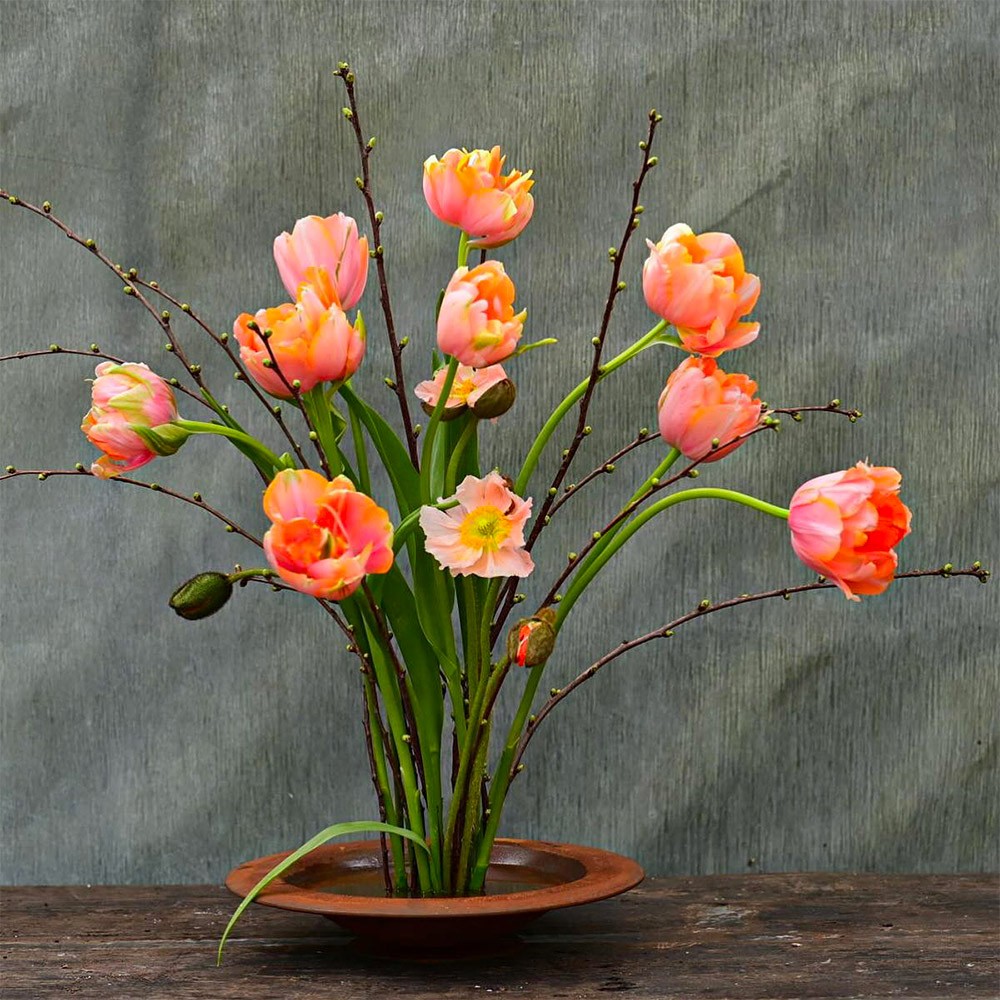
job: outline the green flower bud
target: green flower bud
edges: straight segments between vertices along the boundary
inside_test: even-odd
[[[498,417],[510,410],[515,401],[517,393],[515,384],[508,377],[490,387],[471,407],[478,418],[493,418]]]
[[[178,615],[188,620],[196,620],[208,617],[220,610],[232,596],[233,586],[226,574],[210,571],[198,574],[179,586],[170,597],[169,604]]]

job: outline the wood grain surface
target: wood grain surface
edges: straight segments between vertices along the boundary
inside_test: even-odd
[[[367,128],[380,139],[372,163],[393,300],[410,382],[428,375],[435,297],[454,265],[454,235],[432,219],[419,192],[422,160],[451,146],[502,144],[514,166],[536,170],[536,215],[525,234],[501,253],[529,313],[526,337],[559,336],[559,344],[511,363],[520,394],[514,411],[483,433],[488,461],[513,472],[542,419],[584,373],[606,294],[608,248],[622,229],[648,108],[664,113],[658,154],[608,340],[615,353],[653,325],[639,288],[643,243],[677,221],[734,233],[763,284],[760,339],[723,362],[756,378],[773,405],[842,401],[865,412],[857,425],[820,414],[755,440],[703,473],[700,484],[733,486],[783,504],[804,479],[865,459],[901,467],[915,532],[900,547],[902,568],[1000,561],[998,205],[999,7],[995,2],[454,3],[9,0],[0,5],[0,184],[55,210],[126,266],[137,266],[225,331],[239,312],[284,300],[269,248],[275,235],[306,213],[364,212],[353,180],[358,168],[333,65],[351,59]],[[238,861],[295,846],[329,823],[375,815],[359,723],[360,684],[340,638],[308,600],[248,587],[216,618],[189,624],[165,606],[172,589],[195,572],[258,559],[253,547],[167,497],[88,480],[0,483],[0,787],[0,877],[7,882],[216,882]],[[661,874],[799,870],[982,871],[998,867],[998,609],[996,587],[937,580],[909,582],[857,607],[829,592],[723,613],[622,659],[560,706],[532,744],[501,832],[606,846]],[[812,579],[792,554],[782,522],[708,502],[671,509],[613,561],[602,584],[578,603],[543,687],[564,683],[610,647],[710,599]],[[41,220],[0,205],[0,347],[4,352],[51,344],[102,347],[177,375],[154,324],[95,261]],[[70,466],[94,454],[77,429],[88,404],[88,361],[67,356],[0,365],[0,464]],[[586,472],[654,421],[657,396],[679,357],[666,347],[625,368],[598,392],[579,466]],[[138,474],[184,492],[199,491],[257,534],[263,527],[258,481],[225,442],[197,440]],[[543,538],[528,598],[542,596],[564,559],[608,519],[657,458],[640,448],[562,509]],[[276,447],[281,442],[215,347],[178,314],[177,333],[232,412]],[[373,289],[363,300],[370,338],[358,388],[390,415],[389,356]],[[531,488],[540,496],[565,444],[555,439]],[[509,714],[523,678],[515,676],[500,711]]]
[[[659,1000],[696,997],[766,1000],[792,998],[995,998],[1000,966],[997,937],[997,879],[991,876],[898,876],[797,874],[653,879],[619,899],[546,915],[521,934],[520,945],[498,949],[494,955],[414,963],[367,954],[323,918],[250,907],[218,970],[213,960],[218,935],[233,906],[233,897],[215,886],[92,886],[23,887],[3,890],[0,922],[0,972],[5,1000],[68,996],[106,1000],[217,1000],[252,997],[262,1000],[310,1000],[335,996],[340,1000],[406,995],[416,1000],[501,994],[541,1000],[592,1000],[616,993]]]

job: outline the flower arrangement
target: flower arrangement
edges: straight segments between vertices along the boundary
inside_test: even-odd
[[[309,851],[343,832],[379,832],[385,893],[392,896],[474,895],[482,891],[507,796],[533,735],[562,700],[620,655],[704,616],[746,603],[836,587],[851,600],[885,591],[897,579],[989,575],[979,563],[898,573],[896,547],[912,528],[895,468],[864,463],[805,482],[784,507],[722,487],[679,487],[759,434],[814,411],[856,420],[862,415],[834,400],[824,405],[770,406],[747,374],[723,371],[719,359],[758,338],[761,325],[750,318],[762,288],[732,236],[672,224],[648,250],[641,286],[656,323],[619,355],[605,357],[606,338],[640,216],[643,182],[658,161],[652,150],[660,115],[651,110],[626,223],[619,243],[610,249],[610,288],[592,343],[589,371],[547,418],[518,470],[494,470],[479,454],[480,421],[501,420],[514,404],[517,359],[552,339],[522,342],[528,323],[514,280],[495,253],[526,230],[534,209],[532,173],[509,170],[500,149],[452,149],[423,163],[423,193],[431,213],[458,233],[457,263],[438,300],[430,377],[408,388],[403,359],[408,338],[397,338],[370,165],[376,142],[361,129],[353,72],[342,62],[336,71],[348,94],[343,113],[356,137],[369,236],[345,213],[301,219],[274,240],[273,257],[291,301],[237,316],[230,333],[220,332],[159,284],[121,266],[51,213],[4,190],[3,199],[52,223],[108,267],[156,322],[185,380],[101,351],[59,347],[10,355],[4,361],[49,354],[97,356],[92,402],[81,429],[102,455],[88,467],[23,470],[8,466],[3,477],[90,476],[160,492],[207,512],[262,551],[264,566],[200,573],[174,591],[169,604],[184,618],[199,619],[220,611],[238,586],[260,583],[310,596],[340,631],[361,671],[367,749],[379,819],[330,825],[276,866],[240,904],[222,940],[256,894]],[[700,606],[615,647],[538,704],[538,688],[576,601],[618,551],[652,520],[677,503],[723,499],[786,522],[792,549],[820,579]],[[260,538],[205,502],[129,474],[178,451],[194,433],[222,436],[245,456],[262,482],[267,531]],[[585,475],[570,475],[578,450],[589,433],[588,410],[599,385],[656,345],[681,352],[657,404],[659,435],[644,430]],[[582,540],[529,613],[508,621],[524,598],[519,581],[539,574],[532,550],[551,519],[589,484],[607,477],[625,455],[640,448],[656,454],[655,466],[604,527]],[[231,360],[236,375],[273,419],[282,453],[250,435],[208,386],[175,332],[173,315],[157,299],[180,311]],[[360,309],[372,262],[394,373],[385,381],[395,397],[401,434],[350,383],[365,356],[367,329]],[[515,717],[501,730],[494,708],[505,683],[521,689]],[[538,483],[539,462],[553,443],[564,447],[548,484]],[[377,460],[388,475],[392,496],[373,496],[371,468]],[[410,414],[415,399],[428,417],[422,429]],[[182,408],[207,410],[205,421],[181,417]]]

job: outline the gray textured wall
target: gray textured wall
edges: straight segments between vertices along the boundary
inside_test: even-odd
[[[537,214],[525,236],[502,253],[530,311],[530,335],[559,334],[560,346],[515,364],[521,395],[515,414],[485,435],[498,464],[510,471],[542,418],[587,365],[608,277],[604,249],[619,236],[647,107],[663,110],[659,165],[645,190],[642,235],[656,237],[673,221],[734,232],[763,283],[760,340],[729,360],[755,376],[772,403],[824,402],[835,395],[866,412],[856,427],[823,415],[748,445],[702,478],[784,501],[802,480],[866,457],[902,468],[915,531],[901,548],[904,567],[997,560],[998,7],[991,3],[644,3],[8,3],[0,11],[0,184],[57,210],[126,265],[137,264],[225,329],[237,312],[283,298],[268,248],[273,235],[307,212],[361,211],[354,152],[331,67],[341,57],[355,64],[367,127],[381,138],[373,164],[400,327],[413,338],[409,372],[423,374],[436,290],[453,265],[454,238],[429,217],[418,189],[422,159],[451,145],[503,143],[515,164],[536,169]],[[358,675],[324,617],[301,599],[248,590],[216,619],[187,625],[164,606],[172,586],[195,571],[254,559],[253,551],[209,518],[157,495],[92,481],[13,481],[2,488],[2,879],[10,882],[218,880],[234,861],[298,843],[325,823],[374,814],[360,734]],[[598,844],[635,855],[654,873],[796,869],[977,870],[997,865],[997,601],[992,589],[959,580],[910,582],[857,607],[828,592],[723,614],[621,661],[564,705],[535,743],[508,810],[507,832]],[[690,504],[664,517],[581,604],[551,672],[558,684],[611,645],[709,597],[810,579],[786,545],[784,526],[742,509]],[[0,210],[0,336],[4,350],[94,342],[173,373],[152,322],[99,266],[39,219]],[[92,456],[76,426],[87,405],[86,361],[64,357],[3,366],[3,463],[66,465]],[[653,418],[656,396],[677,354],[650,352],[599,395],[581,467],[589,468]],[[201,440],[142,475],[204,495],[260,530],[259,485],[224,444]],[[640,452],[550,529],[540,565],[554,566],[612,512],[630,477],[644,475],[650,452]],[[249,397],[193,327],[178,329],[233,409],[267,435]],[[641,298],[637,249],[610,336],[615,351],[652,324]],[[372,347],[358,382],[392,410],[380,380],[389,370],[375,298],[366,296]]]

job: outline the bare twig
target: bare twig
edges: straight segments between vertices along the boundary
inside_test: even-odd
[[[704,601],[698,608],[648,633],[621,643],[594,663],[563,688],[554,689],[550,697],[526,727],[511,766],[511,779],[515,776],[528,743],[543,721],[555,707],[571,693],[592,677],[603,667],[625,653],[655,639],[672,637],[675,629],[688,622],[715,612],[745,604],[775,598],[789,599],[792,595],[817,590],[836,588],[835,584],[820,578],[816,583],[775,589],[754,594],[746,594],[715,604],[706,605]],[[964,576],[974,577],[984,584],[991,574],[977,562],[964,569],[954,569],[949,563],[940,568],[905,572],[894,575],[896,580],[930,577],[949,577]]]
[[[393,361],[394,376],[392,387],[397,397],[408,451],[415,469],[419,464],[416,438],[410,416],[402,358],[402,347],[397,337],[390,301],[384,261],[384,250],[380,234],[383,212],[376,210],[372,192],[369,162],[375,143],[374,136],[366,141],[361,127],[355,90],[355,76],[346,62],[341,62],[335,72],[343,81],[346,89],[349,106],[344,109],[344,114],[351,124],[356,138],[361,164],[361,176],[355,179],[366,205],[372,230],[372,247],[370,253],[375,260],[380,292],[380,299]]]
[[[26,470],[16,469],[12,466],[7,466],[4,474],[0,475],[0,481],[29,475],[43,481],[51,477],[62,476],[88,477],[104,482],[117,482],[139,487],[169,496],[206,511],[225,523],[228,531],[238,534],[262,548],[261,540],[243,528],[229,517],[205,502],[198,492],[190,497],[154,482],[148,483],[120,475],[106,479],[96,476],[84,467],[81,462],[75,469],[36,469]]]

